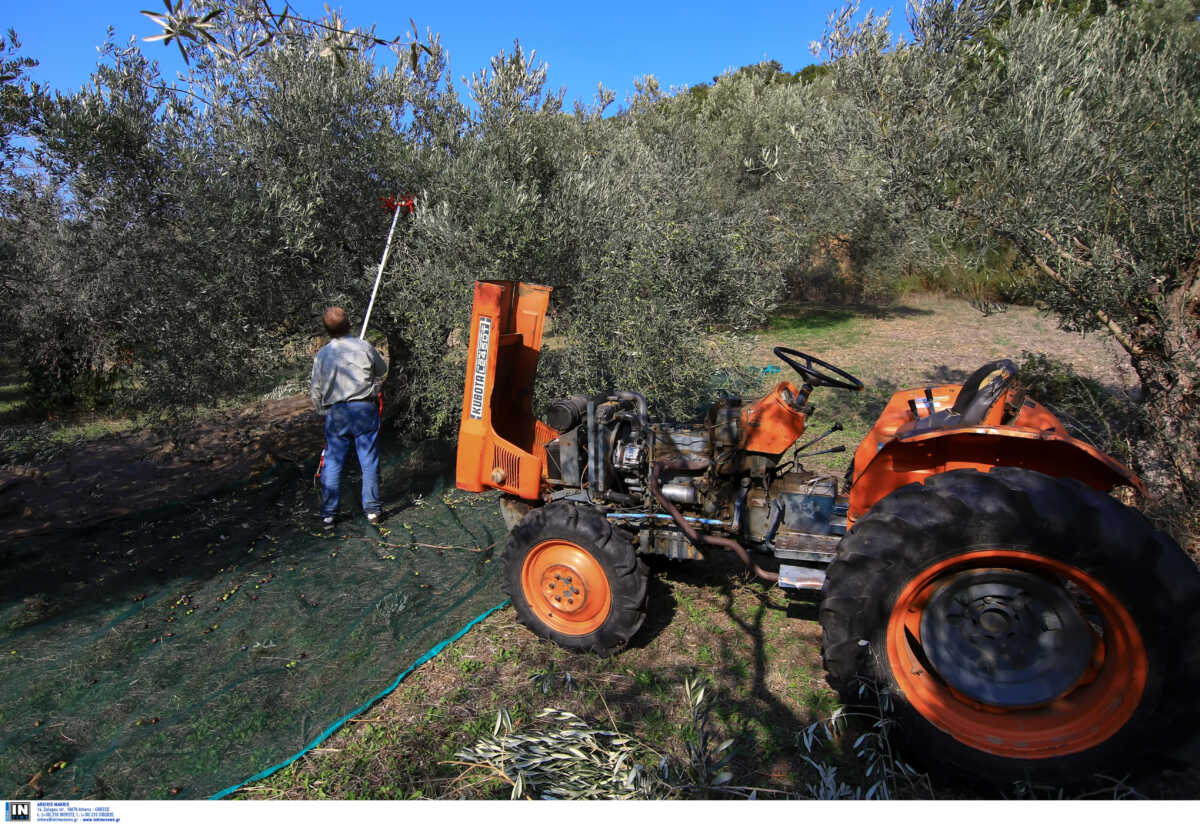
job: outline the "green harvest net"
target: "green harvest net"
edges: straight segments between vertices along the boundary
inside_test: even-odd
[[[0,550],[0,654],[0,797],[198,798],[212,796],[299,752],[335,722],[394,685],[398,675],[501,600],[498,556],[506,533],[493,495],[470,495],[452,487],[452,453],[444,443],[405,449],[385,443],[380,463],[385,522],[378,529],[367,524],[357,506],[359,476],[352,458],[343,475],[342,521],[330,532],[320,528],[312,479],[314,464],[281,466],[238,488],[78,530],[25,539]]]

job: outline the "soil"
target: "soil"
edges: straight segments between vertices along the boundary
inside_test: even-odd
[[[1090,377],[1114,391],[1133,391],[1138,382],[1125,353],[1107,335],[1070,333],[1059,328],[1053,316],[1028,306],[1010,306],[1004,311],[985,316],[964,300],[919,293],[905,296],[899,304],[871,317],[856,318],[844,326],[834,323],[826,329],[815,328],[806,335],[787,335],[799,348],[858,375],[870,389],[873,383],[905,388],[932,381],[958,382],[987,361],[1003,358],[1019,361],[1023,351],[1047,354],[1072,366],[1079,375]],[[771,351],[776,335],[765,333],[753,350],[754,364],[779,363]],[[844,310],[828,310],[833,314],[844,314]]]
[[[321,418],[312,410],[307,396],[294,396],[211,418],[184,431],[170,435],[145,431],[118,433],[64,449],[60,456],[40,464],[12,464],[0,469],[0,542],[48,531],[89,526],[108,519],[199,496],[258,474],[280,461],[303,461],[319,453],[323,440]]]

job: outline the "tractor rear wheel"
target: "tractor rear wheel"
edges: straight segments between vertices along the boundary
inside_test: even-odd
[[[649,570],[636,554],[630,535],[614,528],[601,512],[589,507],[560,502],[531,510],[512,530],[504,556],[504,588],[516,610],[518,620],[536,634],[569,649],[593,651],[604,656],[628,642],[644,622]]]
[[[915,758],[988,782],[1030,779],[1070,783],[1103,772],[1112,775],[1188,742],[1200,721],[1200,648],[1200,571],[1175,543],[1136,511],[1078,482],[1012,467],[990,471],[954,470],[896,490],[856,523],[827,572],[821,615],[827,678],[849,706],[867,705],[893,719]]]

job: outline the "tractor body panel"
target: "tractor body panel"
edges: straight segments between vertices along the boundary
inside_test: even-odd
[[[806,414],[797,406],[802,406],[806,397],[791,381],[780,381],[772,392],[756,402],[742,408],[740,418],[743,432],[740,448],[748,452],[779,455],[792,446],[805,430]]]
[[[463,403],[457,451],[456,480],[458,488],[476,492],[493,487],[528,500],[539,498],[545,465],[545,444],[558,434],[532,415],[533,388],[550,288],[523,283],[482,281],[475,282]]]
[[[919,431],[919,421],[952,406],[962,386],[950,384],[899,391],[895,393],[855,453],[847,517],[848,525],[864,515],[875,503],[902,486],[924,480],[933,475],[958,469],[975,469],[986,472],[998,466],[1020,467],[1059,477],[1071,477],[1103,492],[1126,483],[1145,493],[1144,484],[1131,470],[1087,443],[1068,435],[1062,423],[1046,408],[1032,399],[1018,397],[1011,389],[1004,401],[996,404],[979,425]],[[1000,423],[1006,417],[1011,423]]]

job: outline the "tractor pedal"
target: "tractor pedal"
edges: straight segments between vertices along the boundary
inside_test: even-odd
[[[825,581],[825,573],[823,569],[786,565],[780,565],[778,583],[781,588],[794,589],[821,590]]]

